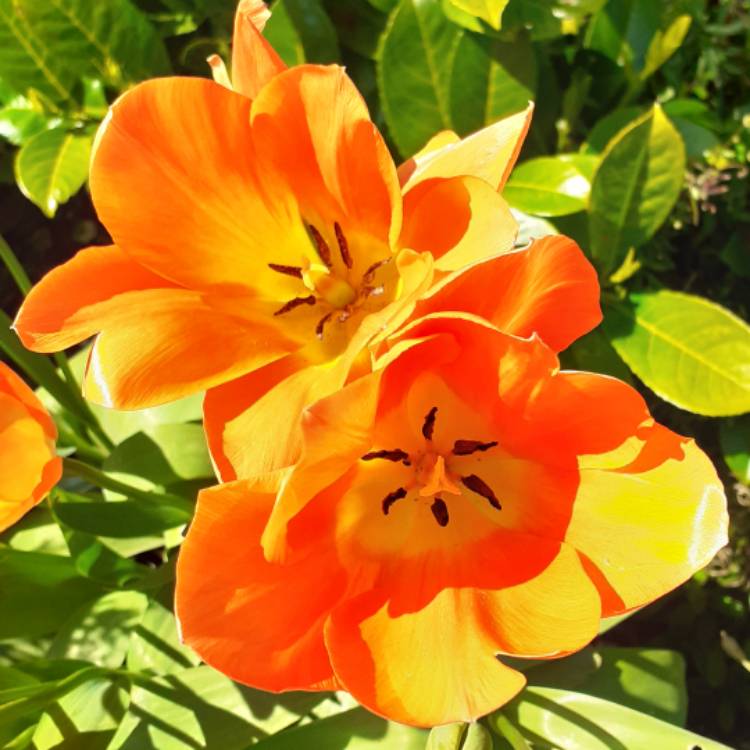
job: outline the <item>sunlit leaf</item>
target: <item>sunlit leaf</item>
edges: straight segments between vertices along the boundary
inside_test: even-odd
[[[499,30],[502,23],[502,15],[509,0],[450,0],[451,3],[460,9],[483,20],[493,28]]]
[[[615,703],[572,691],[535,687],[527,689],[502,711],[526,736],[541,748],[553,747],[562,750],[614,750],[643,750],[648,747],[663,750],[693,750],[697,747],[703,750],[731,750],[727,746],[700,736],[648,715]]]
[[[701,297],[665,290],[630,295],[627,299],[608,307],[605,317],[605,331],[615,349],[640,379],[659,396],[683,409],[709,416],[735,415],[750,411],[750,326],[721,306]]]
[[[586,208],[591,187],[590,179],[597,162],[596,157],[577,154],[564,154],[551,157],[540,157],[524,162],[515,168],[503,192],[504,198],[514,207],[531,214],[548,217],[561,216],[581,211]]]
[[[77,192],[86,181],[93,136],[72,133],[62,128],[54,128],[40,132],[25,142],[17,154],[15,165],[16,180],[21,191],[49,217],[53,217],[59,205],[63,204]]]
[[[650,43],[645,58],[644,67],[640,74],[642,79],[646,79],[662,66],[679,48],[687,35],[693,19],[688,15],[680,15],[671,22],[666,29],[657,30]]]
[[[680,136],[659,106],[655,105],[651,110],[618,133],[607,146],[592,181],[590,201],[590,225],[591,251],[601,270],[606,273],[615,269],[629,247],[641,245],[653,235],[669,215],[682,189],[686,163],[685,148]]]

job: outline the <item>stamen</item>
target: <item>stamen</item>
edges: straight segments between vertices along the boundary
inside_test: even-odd
[[[403,461],[405,465],[410,465],[409,458],[409,454],[400,449],[389,450],[385,449],[385,450],[372,451],[362,456],[362,460],[367,461],[378,459],[382,459],[395,462]]]
[[[324,333],[324,329],[330,318],[335,314],[335,310],[327,314],[321,318],[318,322],[316,326],[315,331],[317,338],[322,339]]]
[[[268,267],[272,270],[278,273],[294,277],[302,280],[302,268],[298,267],[272,263],[268,263]]]
[[[374,263],[367,269],[363,275],[363,280],[365,284],[367,284],[373,281],[376,271],[381,267],[391,261],[391,257],[378,261]]]
[[[393,504],[400,499],[406,497],[407,491],[405,488],[401,487],[396,490],[388,494],[384,499],[382,503],[382,510],[384,515],[388,515],[390,509]]]
[[[425,418],[422,428],[423,437],[427,440],[432,440],[438,408],[435,406],[430,409]]]
[[[470,455],[476,452],[484,452],[498,445],[498,441],[484,442],[473,440],[456,440],[452,452],[455,455],[459,456]]]
[[[275,316],[279,316],[287,313],[303,305],[316,305],[316,299],[314,295],[310,295],[306,297],[298,297],[289,301],[272,314]]]
[[[317,252],[322,261],[328,268],[332,268],[332,257],[330,248],[325,240],[318,230],[312,225],[308,225],[308,229],[315,243]]]
[[[353,265],[353,260],[349,250],[348,243],[338,222],[334,222],[334,228],[342,259],[347,268],[351,269]]]
[[[448,509],[444,501],[440,498],[436,497],[431,507],[433,515],[439,526],[444,527],[448,525],[449,519]]]
[[[483,497],[489,502],[492,507],[498,510],[503,509],[494,492],[481,478],[473,474],[461,478],[461,482],[470,490]]]
[[[376,296],[381,296],[384,292],[384,285],[379,285],[375,287],[369,286],[363,287],[362,291],[365,297]]]

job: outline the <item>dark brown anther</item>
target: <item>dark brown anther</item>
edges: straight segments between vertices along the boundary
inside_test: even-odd
[[[401,487],[396,490],[388,494],[384,499],[382,503],[382,510],[385,515],[388,515],[390,509],[393,504],[400,499],[406,497],[407,491],[405,488]]]
[[[461,478],[461,482],[470,490],[483,497],[489,502],[492,507],[498,510],[503,509],[494,492],[481,478],[473,474]]]
[[[476,452],[484,452],[498,445],[498,441],[485,442],[470,440],[456,440],[452,452],[455,455],[459,456],[470,455]]]
[[[316,335],[318,339],[322,339],[323,337],[325,327],[328,322],[335,313],[335,310],[327,314],[320,319],[317,324],[315,330]]]
[[[316,299],[314,295],[310,295],[306,297],[298,297],[291,300],[286,303],[279,309],[272,314],[275,316],[279,316],[287,313],[303,305],[309,305],[311,306],[316,304]]]
[[[368,284],[374,280],[375,274],[379,268],[391,261],[391,257],[378,261],[374,263],[367,269],[363,275],[363,283]]]
[[[291,276],[302,280],[302,268],[298,267],[272,263],[268,263],[268,267],[272,270],[281,274]]]
[[[312,225],[308,225],[308,229],[315,243],[317,252],[322,261],[328,268],[332,268],[332,257],[330,248],[325,240],[318,230]]]
[[[348,243],[338,222],[335,222],[334,227],[335,233],[339,247],[342,259],[347,268],[351,269],[353,265],[353,260],[349,248]]]
[[[362,460],[367,461],[378,459],[382,459],[395,462],[402,462],[407,463],[410,455],[401,449],[395,449],[393,450],[379,450],[370,452],[362,456]]]
[[[423,437],[427,440],[432,440],[438,408],[435,406],[430,409],[425,418],[422,428]]]
[[[449,515],[447,506],[441,498],[436,497],[431,507],[432,513],[439,526],[444,527],[448,525],[449,521]]]

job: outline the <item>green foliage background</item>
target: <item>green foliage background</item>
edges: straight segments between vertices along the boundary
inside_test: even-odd
[[[266,34],[287,62],[342,62],[360,89],[396,155],[406,159],[442,128],[464,135],[537,102],[530,135],[504,195],[518,214],[525,236],[561,231],[577,240],[600,271],[606,322],[564,354],[565,365],[617,375],[641,388],[657,419],[700,440],[726,481],[732,516],[732,540],[709,568],[674,594],[610,630],[581,654],[556,662],[525,665],[530,687],[513,703],[479,725],[445,727],[430,734],[390,724],[333,695],[271,696],[239,686],[205,666],[179,644],[171,608],[174,562],[197,489],[212,482],[203,440],[199,398],[140,413],[119,414],[89,407],[78,396],[77,380],[86,354],[50,359],[23,351],[7,328],[23,288],[82,245],[107,241],[85,194],[88,159],[95,130],[116,95],[142,79],[165,74],[209,75],[205,57],[217,51],[227,59],[235,0],[0,0],[0,235],[0,253],[10,273],[0,279],[0,350],[40,388],[59,424],[67,478],[46,503],[0,539],[0,747],[20,749],[133,750],[332,748],[528,749],[537,748],[708,750],[725,746],[690,733],[695,730],[738,748],[750,748],[750,489],[750,208],[747,179],[750,143],[750,1],[741,0],[276,0]]]

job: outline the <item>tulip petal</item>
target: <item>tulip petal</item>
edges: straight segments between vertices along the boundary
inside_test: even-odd
[[[470,267],[444,279],[425,300],[418,304],[415,317],[444,311],[461,311],[483,317],[505,332],[524,337],[537,333],[544,342],[556,351],[562,351],[575,340],[595,327],[602,319],[599,303],[599,286],[596,271],[573,241],[563,236],[551,236],[534,241],[529,248],[505,254]]]
[[[425,149],[399,168],[399,177],[405,193],[424,180],[437,177],[449,177],[468,175],[482,178],[498,191],[502,190],[517,159],[530,124],[533,108],[531,103],[526,110],[501,120],[457,142],[446,139],[446,144],[438,148]]]
[[[678,586],[706,564],[727,541],[727,512],[723,488],[710,461],[692,440],[684,438],[657,424],[644,426],[618,450],[596,456],[585,456],[580,459],[581,480],[565,539],[595,566],[608,585],[603,588],[605,617],[647,604]]]
[[[371,120],[364,100],[341,66],[301,65],[276,76],[260,93],[252,106],[252,126],[258,154],[269,172],[277,172],[295,192],[306,220],[322,232],[331,231],[333,222],[337,220],[351,244],[355,270],[363,271],[375,260],[383,258],[399,234],[401,222],[401,194],[394,165],[385,143]],[[367,238],[373,238],[381,247],[367,248]]]
[[[543,655],[584,646],[596,633],[600,608],[598,596],[572,549],[521,536],[509,544],[483,545],[483,550],[474,550],[477,575],[487,583],[494,573],[498,588],[473,587],[469,579],[425,596],[424,587],[433,588],[436,571],[424,561],[421,575],[414,575],[417,565],[405,558],[407,570],[395,570],[387,583],[334,609],[324,635],[334,670],[343,687],[370,710],[404,723],[428,726],[457,721],[472,721],[510,700],[524,685],[523,676],[499,662],[494,655],[499,652]],[[534,557],[551,557],[548,565],[528,580],[506,588],[501,585],[512,569]],[[444,572],[455,577],[457,571]]]
[[[518,232],[518,225],[504,200],[486,183],[474,177],[457,177],[448,179],[432,179],[421,182],[404,197],[404,225],[399,243],[403,247],[422,252],[430,252],[436,259],[435,267],[439,271],[454,271],[465,266],[512,249]]]
[[[180,553],[177,571],[176,610],[183,640],[209,664],[235,680],[269,691],[316,688],[333,677],[323,638],[323,625],[328,612],[340,596],[346,581],[344,571],[338,566],[330,544],[322,544],[313,531],[306,529],[307,544],[294,560],[282,565],[266,562],[259,539],[274,500],[274,494],[266,487],[239,482],[215,487],[200,494],[196,514]]]
[[[139,84],[116,100],[98,133],[91,165],[91,192],[97,212],[118,246],[134,260],[171,281],[194,289],[250,287],[273,297],[273,284],[288,284],[290,280],[269,270],[268,263],[298,264],[310,241],[298,215],[294,199],[287,187],[272,183],[272,175],[259,173],[249,123],[251,102],[246,98],[213,82],[194,78],[161,78]]]
[[[243,375],[295,350],[298,345],[284,337],[267,317],[238,317],[209,306],[201,295],[182,289],[167,290],[149,290],[138,293],[137,305],[116,308],[106,321],[107,326],[98,336],[91,351],[84,381],[84,395],[95,403],[122,409],[140,409],[171,401]]]
[[[286,66],[269,42],[263,37],[262,32],[270,13],[262,0],[240,0],[235,17],[232,56],[232,79],[233,87],[237,92],[254,99],[262,87],[276,75],[286,69]]]
[[[174,285],[136,263],[114,245],[82,249],[70,260],[49,272],[29,293],[17,314],[14,327],[25,346],[33,351],[44,352],[58,351],[82,342],[104,328],[110,318],[123,311],[132,311],[138,304],[138,293],[143,290],[174,289]]]

